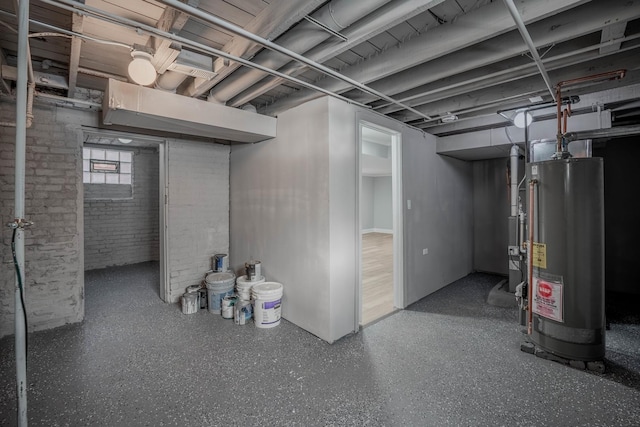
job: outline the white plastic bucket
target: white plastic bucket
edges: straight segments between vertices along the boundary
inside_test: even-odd
[[[252,286],[251,293],[253,303],[254,315],[254,321],[257,328],[271,328],[279,325],[281,317],[281,308],[283,292],[283,285],[276,282],[266,282]]]
[[[237,297],[234,295],[227,295],[222,299],[221,306],[221,314],[224,319],[234,319],[234,307],[237,301]]]
[[[235,274],[228,272],[221,272],[217,273],[211,273],[206,276],[205,280],[208,296],[208,311],[217,314],[221,314],[222,302],[224,297],[233,295],[235,280]]]
[[[240,300],[249,301],[251,298],[251,290],[252,286],[265,282],[265,276],[260,277],[257,281],[252,281],[247,278],[247,276],[241,276],[236,279],[236,291],[238,296]]]
[[[239,325],[243,325],[249,323],[253,315],[253,308],[250,301],[242,300],[238,300],[234,307],[234,320],[235,324]]]
[[[187,293],[183,294],[181,299],[182,305],[182,314],[192,314],[197,313],[199,304],[198,297],[198,293]]]

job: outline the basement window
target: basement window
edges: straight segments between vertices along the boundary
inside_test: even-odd
[[[132,181],[132,152],[128,151],[114,150],[98,148],[83,148],[83,182],[86,184],[120,184],[131,185]]]
[[[118,150],[102,148],[88,147],[83,147],[83,172],[84,194],[85,200],[129,200],[133,198],[132,171],[133,155],[133,151]]]

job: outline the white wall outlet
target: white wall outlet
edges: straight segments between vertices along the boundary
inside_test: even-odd
[[[411,208],[411,200],[407,200],[407,209],[410,210]]]
[[[428,253],[428,248],[424,248],[422,252],[424,254],[422,255],[427,255]]]

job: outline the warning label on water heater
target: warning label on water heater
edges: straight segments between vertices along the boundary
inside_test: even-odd
[[[547,268],[546,257],[546,244],[542,243],[533,242],[533,266],[545,269]]]
[[[563,285],[562,281],[555,281],[539,278],[534,278],[534,282],[532,308],[534,313],[549,319],[559,322],[563,322]]]

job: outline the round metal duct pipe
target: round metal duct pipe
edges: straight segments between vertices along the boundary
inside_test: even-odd
[[[155,84],[155,88],[165,91],[175,93],[177,89],[184,80],[189,76],[185,74],[176,72],[174,71],[168,70],[158,77]]]

